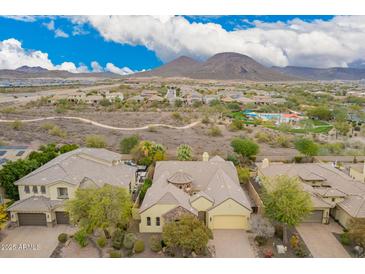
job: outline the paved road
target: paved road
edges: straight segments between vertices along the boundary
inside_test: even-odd
[[[254,258],[255,254],[253,249],[249,241],[248,236],[246,232],[242,230],[213,230],[214,239],[209,243],[215,245],[216,258]]]
[[[303,223],[296,227],[299,233],[305,242],[307,246],[312,254],[314,258],[349,258],[350,256],[333,234],[333,232],[338,233],[342,233],[342,228],[336,223],[333,221],[328,225],[321,224],[315,223]]]
[[[3,240],[0,243],[0,258],[48,258],[52,253],[58,244],[58,235],[63,232],[68,233],[73,233],[76,229],[70,226],[62,225],[57,225],[51,228],[45,227],[27,226],[15,228],[10,230],[8,229],[1,231]]]
[[[127,131],[131,131],[144,130],[148,129],[152,127],[162,127],[174,129],[180,129],[178,130],[192,128],[200,123],[200,121],[196,121],[187,125],[181,127],[164,124],[149,124],[145,126],[141,127],[128,128],[120,127],[116,127],[104,124],[91,120],[85,118],[69,116],[53,116],[51,117],[45,117],[33,119],[15,120],[8,120],[0,119],[0,123],[12,123],[16,121],[19,121],[25,123],[29,123],[43,121],[45,120],[64,119],[78,120],[87,123],[103,128],[116,130]]]

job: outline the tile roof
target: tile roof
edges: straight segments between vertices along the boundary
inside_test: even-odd
[[[44,212],[49,211],[53,209],[58,206],[63,204],[63,201],[57,200],[50,200],[49,198],[42,196],[31,196],[31,197],[21,200],[17,201],[10,206],[7,210],[9,211],[24,212]]]

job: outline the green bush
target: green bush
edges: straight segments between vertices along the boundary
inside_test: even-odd
[[[139,199],[142,202],[148,189],[150,188],[152,184],[152,180],[148,178],[146,178],[140,190]]]
[[[156,252],[158,252],[162,250],[162,245],[160,237],[156,236],[151,236],[149,240],[149,243],[151,251]]]
[[[123,154],[129,154],[134,147],[138,144],[140,139],[138,135],[133,135],[128,137],[127,137],[121,140],[120,143],[120,152]]]
[[[111,259],[112,258],[121,258],[122,256],[121,257],[121,252],[116,251],[111,251],[109,254]]]
[[[97,239],[97,243],[100,248],[102,248],[106,246],[107,239],[103,236],[102,236]]]
[[[144,246],[144,242],[141,240],[136,240],[134,244],[134,247],[133,248],[135,253],[139,253],[143,252],[145,247]]]
[[[340,242],[344,245],[350,245],[351,243],[350,237],[349,237],[348,233],[344,233],[340,235]]]
[[[135,234],[133,233],[128,233],[124,236],[123,245],[126,249],[132,249],[134,246],[135,241],[136,243],[137,238]]]
[[[294,251],[295,255],[298,257],[303,258],[308,256],[308,254],[306,250],[305,249],[301,243]]]
[[[235,166],[239,165],[239,161],[236,155],[232,154],[231,154],[227,156],[227,161],[231,161]]]
[[[88,244],[88,240],[86,231],[82,229],[82,230],[77,231],[74,235],[74,238],[76,242],[81,246],[79,247],[86,247]]]
[[[65,233],[61,233],[60,235],[59,233],[58,240],[60,243],[66,243],[67,239],[68,239],[68,235]]]
[[[123,231],[124,230],[118,229],[113,233],[112,238],[112,247],[115,249],[119,250],[123,247],[123,243],[125,232]]]
[[[260,246],[262,246],[266,244],[267,242],[267,238],[263,236],[256,236],[255,238],[255,242]]]

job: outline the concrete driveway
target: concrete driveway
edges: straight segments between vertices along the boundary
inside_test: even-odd
[[[215,245],[216,258],[251,258],[255,257],[254,251],[249,241],[248,236],[246,232],[242,230],[213,230],[214,239],[210,241],[210,245]]]
[[[2,236],[1,235],[2,240],[0,243],[0,258],[48,258],[51,254],[58,244],[58,235],[63,232],[65,233],[72,234],[76,229],[70,226],[64,225],[57,225],[51,228],[45,227],[27,226],[10,229],[1,230]]]
[[[336,223],[333,221],[328,225],[313,223],[304,223],[296,227],[299,233],[303,239],[312,254],[314,258],[349,258],[350,256],[333,234],[333,232],[338,233],[342,233],[342,228]]]

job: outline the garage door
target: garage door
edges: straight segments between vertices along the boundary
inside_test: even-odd
[[[47,224],[46,219],[46,215],[42,213],[18,213],[18,218],[20,227],[21,226],[46,226]]]
[[[312,211],[308,217],[304,220],[302,221],[305,223],[322,223],[323,211],[324,210],[315,210],[313,211]]]
[[[213,219],[213,229],[247,229],[247,220],[246,216],[239,215],[231,216],[225,215],[221,215],[223,216],[214,216]]]
[[[69,224],[69,216],[67,212],[56,212],[56,223],[59,224]]]

